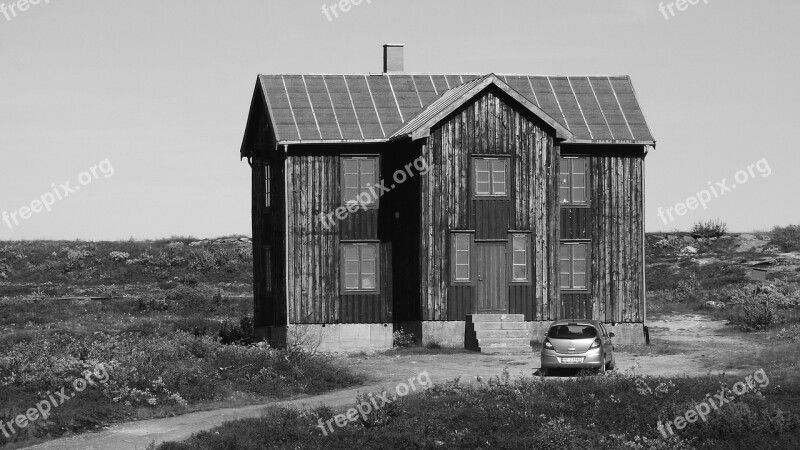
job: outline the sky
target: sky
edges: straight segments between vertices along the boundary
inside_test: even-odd
[[[247,163],[238,156],[257,73],[380,73],[383,43],[404,43],[407,73],[453,72],[552,75],[630,75],[645,114],[658,143],[646,160],[646,227],[649,232],[689,229],[696,222],[719,218],[733,231],[768,230],[777,225],[799,224],[800,154],[793,138],[800,118],[799,4],[793,1],[701,0],[680,10],[655,0],[515,0],[491,2],[468,0],[366,0],[330,18],[322,11],[335,0],[138,1],[106,0],[40,0],[36,5],[0,0],[0,215],[0,240],[40,239],[101,240],[167,238],[173,236],[215,237],[233,234],[250,235],[250,177]]]

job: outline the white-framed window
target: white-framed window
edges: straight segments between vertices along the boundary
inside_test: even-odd
[[[341,264],[342,268],[342,290],[345,292],[379,292],[379,243],[343,243],[341,246],[342,260]]]
[[[473,160],[473,189],[474,197],[509,197],[509,171],[510,159],[503,157],[498,158],[484,157],[475,157]]]
[[[346,205],[357,203],[360,205],[363,203],[367,208],[376,208],[378,205],[378,200],[370,191],[370,186],[374,186],[378,183],[379,163],[379,158],[375,156],[364,157],[360,156],[350,156],[341,158],[342,188],[342,203]]]
[[[589,282],[588,274],[590,249],[589,248],[589,243],[583,242],[561,242],[560,249],[560,285],[562,290],[588,290]]]
[[[531,281],[531,272],[530,233],[512,233],[510,239],[510,254],[511,282],[518,283],[527,283]]]
[[[473,240],[473,234],[464,232],[451,232],[451,279],[453,283],[470,283],[472,280]]]
[[[588,205],[589,201],[589,194],[587,185],[589,162],[588,158],[582,157],[565,157],[560,159],[559,192],[559,201],[561,205],[571,206],[572,205]]]
[[[271,166],[268,162],[265,166],[265,206],[268,210],[272,205],[272,171]]]

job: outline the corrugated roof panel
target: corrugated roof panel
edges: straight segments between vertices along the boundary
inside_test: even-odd
[[[539,107],[561,124],[568,129],[570,129],[569,125],[564,118],[560,107],[553,92],[549,82],[546,77],[531,77],[531,83],[539,101]]]
[[[372,96],[382,125],[384,133],[389,134],[391,130],[400,126],[403,122],[400,115],[400,111],[386,76],[377,76],[371,75],[367,77]]]
[[[354,140],[363,138],[352,104],[349,93],[345,84],[344,77],[340,76],[325,76],[324,79],[328,89],[344,139]]]
[[[433,81],[435,87],[439,96],[445,92],[450,89],[450,87],[444,75],[432,75],[431,77]]]
[[[363,131],[365,139],[380,139],[386,137],[382,129],[366,80],[363,76],[348,76],[345,77],[351,93],[352,100],[356,110],[356,114]]]
[[[437,98],[439,94],[437,94],[430,76],[414,75],[413,78],[420,96],[423,102],[423,107],[433,102]]]
[[[396,98],[405,121],[407,121],[419,112],[423,107],[420,96],[417,91],[414,82],[410,76],[389,76],[388,78],[392,85]]]
[[[587,78],[578,77],[574,77],[570,79],[573,90],[583,113],[585,119],[592,133],[593,139],[606,140],[615,139],[608,126],[601,108],[595,96],[589,81]]]
[[[538,100],[534,94],[527,76],[509,76],[507,77],[503,77],[504,81],[515,90],[522,95],[527,99],[534,104],[538,106]]]
[[[277,138],[282,142],[306,140],[380,140],[388,138],[396,130],[408,129],[412,122],[422,126],[471,89],[470,82],[484,80],[491,75],[457,74],[423,75],[263,75],[259,77],[276,129]],[[585,77],[498,75],[510,88],[543,110],[546,114],[571,131],[577,140],[629,140],[649,141],[653,140],[628,77]]]

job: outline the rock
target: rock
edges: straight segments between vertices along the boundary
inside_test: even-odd
[[[239,239],[240,242],[250,243],[252,239],[244,237]]]
[[[739,239],[744,240],[755,240],[757,239],[756,236],[755,236],[751,234],[743,234],[739,236]]]
[[[690,254],[694,254],[698,253],[698,249],[694,247],[690,246],[689,246],[682,248],[680,252],[683,253]]]
[[[197,247],[203,245],[203,242],[201,241],[196,241],[189,244],[190,247]]]
[[[678,236],[674,235],[669,235],[665,238],[670,241],[677,240],[678,238]]]
[[[701,244],[704,244],[709,242],[708,238],[702,237],[701,237],[697,239],[697,242]]]
[[[694,238],[693,238],[689,236],[684,236],[682,240],[685,242],[689,243],[693,243],[695,241]]]
[[[725,235],[720,237],[719,236],[719,240],[732,240],[733,238],[734,237],[729,235]]]
[[[658,241],[653,245],[660,248],[666,248],[670,246],[670,242],[668,240],[664,239]]]
[[[752,267],[771,266],[777,264],[777,259],[773,258],[764,258],[764,259],[752,261],[743,264]]]
[[[6,273],[4,272],[0,272],[0,279],[7,279],[8,277]]]
[[[707,301],[704,305],[706,308],[711,309],[718,310],[725,309],[726,307],[725,303],[716,301]]]

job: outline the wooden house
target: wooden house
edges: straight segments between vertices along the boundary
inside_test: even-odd
[[[402,328],[427,343],[495,349],[529,348],[550,321],[564,317],[603,320],[624,341],[643,342],[645,317],[644,228],[644,159],[655,143],[628,76],[551,76],[496,74],[404,74],[402,47],[384,46],[384,73],[335,75],[306,74],[258,76],[240,154],[252,167],[252,203],[254,259],[254,314],[258,332],[278,342],[290,338],[314,341],[326,349],[386,348],[392,346],[392,333]]]

